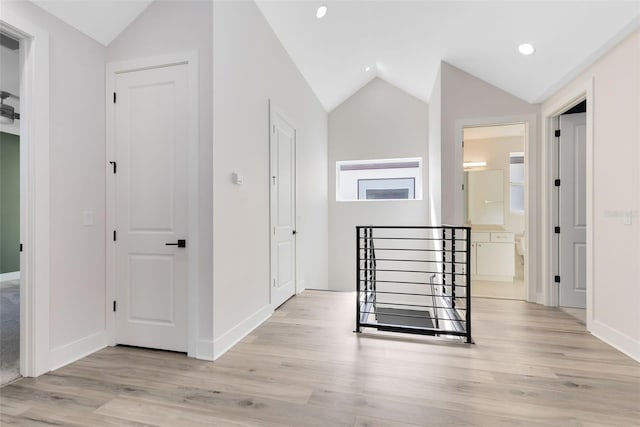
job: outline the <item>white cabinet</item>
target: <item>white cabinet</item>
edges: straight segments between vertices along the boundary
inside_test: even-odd
[[[514,238],[513,233],[507,232],[472,232],[471,257],[471,274],[474,279],[484,280],[507,281],[512,281],[515,274],[515,257]]]

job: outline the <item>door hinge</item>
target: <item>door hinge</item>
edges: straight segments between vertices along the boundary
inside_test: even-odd
[[[464,183],[463,185],[462,183],[462,189],[464,192],[465,187]]]
[[[561,180],[559,179],[555,179],[554,184],[557,188],[558,187],[561,185]]]
[[[109,164],[111,164],[113,168],[113,173],[116,174],[117,168],[117,163],[114,161],[109,161]]]
[[[555,130],[554,136],[556,137],[560,137],[561,135],[561,131],[559,130]]]
[[[277,280],[273,279],[273,287],[276,287],[276,281]]]
[[[23,252],[23,245],[21,242],[19,245],[19,252]]]
[[[557,274],[554,278],[554,282],[556,283],[560,283],[560,276],[558,275]]]
[[[559,226],[555,226],[554,229],[555,234],[560,234],[560,228]]]
[[[464,141],[463,139],[461,144],[464,149]]]
[[[116,101],[116,92],[113,92],[113,102],[115,105]]]
[[[115,299],[113,302],[113,312],[116,312],[116,309],[117,305]]]
[[[275,133],[276,131],[275,125],[272,125],[272,132]]]
[[[117,235],[116,230],[113,230],[113,241],[116,241],[117,239]]]

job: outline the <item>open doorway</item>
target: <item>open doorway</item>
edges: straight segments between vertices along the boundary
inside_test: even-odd
[[[587,203],[586,174],[586,100],[583,100],[555,117],[554,142],[553,154],[554,158],[554,186],[555,194],[553,199],[554,227],[554,282],[557,287],[557,300],[560,307],[584,323],[586,318],[587,268],[587,249],[586,245],[587,223],[586,207]]]
[[[20,202],[21,184],[20,175],[21,157],[19,115],[20,107],[20,45],[19,41],[0,31],[0,98],[1,102],[0,121],[0,384],[6,384],[20,376],[20,232],[21,219]]]
[[[525,281],[526,241],[526,205],[525,201],[526,177],[526,124],[522,122],[482,126],[465,126],[463,130],[463,156],[464,176],[463,197],[464,201],[465,223],[472,228],[471,258],[472,296],[481,297],[527,300],[527,292]]]

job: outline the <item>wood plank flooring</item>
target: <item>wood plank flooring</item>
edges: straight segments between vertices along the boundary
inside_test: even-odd
[[[586,333],[583,325],[563,311],[518,301],[474,299],[473,325],[475,345],[467,345],[456,340],[370,332],[354,335],[354,294],[307,291],[287,302],[266,322],[216,362],[203,362],[173,353],[123,347],[108,348],[37,379],[22,379],[0,390],[0,424],[25,426],[58,425],[87,426],[391,426],[640,426],[640,364]]]

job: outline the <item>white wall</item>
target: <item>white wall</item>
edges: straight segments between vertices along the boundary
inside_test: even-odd
[[[593,85],[593,170],[592,203],[593,257],[592,273],[593,297],[592,318],[587,320],[592,333],[640,361],[640,170],[638,164],[640,150],[640,31],[636,31],[565,87],[544,102],[542,110],[547,110],[583,87]],[[622,211],[633,210],[634,216],[631,225],[623,225]]]
[[[538,166],[538,159],[540,155],[540,141],[538,128],[540,121],[540,105],[528,103],[457,68],[442,61],[440,70],[441,76],[440,94],[441,104],[441,137],[440,141],[441,175],[440,184],[441,222],[447,224],[463,224],[464,209],[462,192],[463,174],[462,164],[463,154],[461,143],[463,126],[498,124],[513,122],[527,122],[527,146],[526,150],[528,191],[526,203],[527,209],[527,235],[538,236],[537,228],[542,214],[537,207],[537,186],[541,176]],[[525,273],[529,286],[528,300],[542,302],[542,285],[537,275],[539,267],[540,248],[535,239],[527,239],[527,252],[528,262]],[[438,139],[430,139],[430,151],[435,149],[431,144],[438,144]]]
[[[428,141],[428,181],[430,211],[429,215],[430,225],[442,225],[441,188],[442,190],[441,179],[442,157],[441,153],[442,141],[441,143],[442,118],[441,114],[442,100],[442,70],[439,68],[432,90],[429,102],[428,121],[429,140]]]
[[[214,2],[214,48],[213,83],[214,99],[214,188],[213,230],[214,240],[214,350],[218,356],[271,314],[270,300],[269,151],[269,100],[288,118],[297,130],[297,280],[308,288],[327,289],[327,114],[287,54],[254,2]],[[233,185],[231,178],[233,171],[244,175],[244,185]]]
[[[329,114],[329,160],[328,164],[329,182],[329,289],[355,291],[355,225],[429,225],[429,204],[426,197],[421,200],[371,201],[336,201],[336,161],[419,157],[423,158],[423,187],[428,188],[427,154],[428,130],[428,104],[377,78],[369,83]]]
[[[458,224],[463,222],[463,215],[461,191],[462,179],[462,159],[461,138],[457,134],[457,123],[463,120],[484,119],[492,117],[500,118],[519,115],[533,115],[537,118],[540,113],[540,106],[536,104],[530,104],[463,71],[442,61],[441,65],[442,81],[442,114],[441,118],[442,134],[442,177],[441,181],[442,189],[442,222]],[[530,132],[534,132],[530,141],[534,147],[539,147],[539,142],[535,137],[535,128],[539,120],[532,124]]]
[[[2,2],[3,9],[29,22],[49,33],[51,82],[50,93],[50,231],[50,351],[47,358],[49,367],[55,367],[94,351],[106,344],[105,323],[105,168],[104,47],[27,1]],[[83,226],[82,212],[86,209],[94,211],[94,226]]]
[[[213,293],[211,264],[213,249],[212,215],[213,205],[212,163],[213,131],[212,123],[213,111],[212,103],[213,11],[211,2],[203,1],[158,1],[153,3],[126,28],[106,49],[106,58],[107,62],[135,59],[197,49],[199,69],[199,162],[198,166],[199,178],[199,270],[198,274],[199,282],[198,293],[199,313],[198,326],[199,340],[204,343],[213,341]],[[212,355],[201,354],[200,357],[211,357]],[[207,344],[199,347],[206,348]]]

